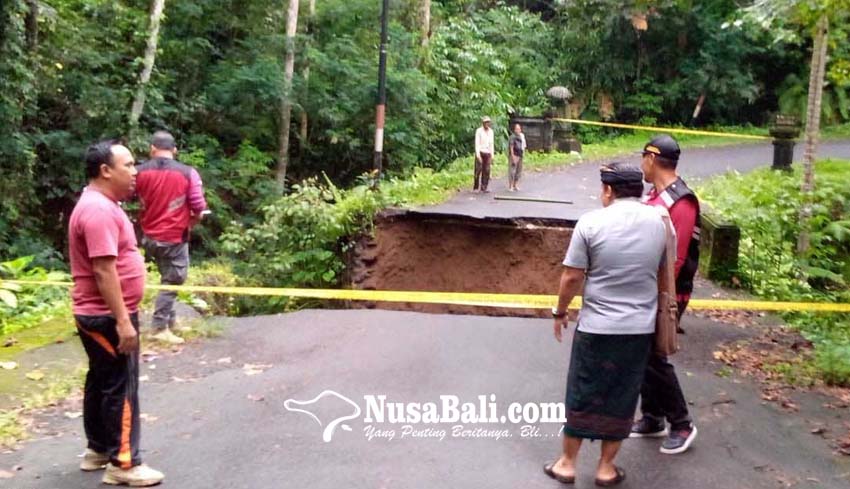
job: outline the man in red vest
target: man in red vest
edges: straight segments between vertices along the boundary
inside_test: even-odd
[[[646,144],[642,152],[642,169],[645,181],[654,185],[644,200],[646,204],[661,206],[667,209],[677,236],[677,260],[675,265],[677,301],[680,319],[685,310],[693,290],[693,279],[697,270],[699,254],[700,218],[699,201],[694,193],[678,175],[676,169],[681,151],[675,139],[668,135],[659,135]],[[691,445],[697,434],[673,365],[664,357],[653,352],[650,356],[641,390],[641,410],[643,415],[633,426],[631,437],[666,437],[660,449],[661,453],[670,454],[684,453]],[[670,425],[669,432],[665,426],[665,417]]]
[[[201,178],[195,169],[176,160],[177,150],[174,137],[166,131],[156,131],[152,137],[150,149],[150,160],[139,166],[135,192],[142,204],[141,225],[144,236],[142,242],[146,255],[154,260],[161,275],[161,284],[182,285],[187,278],[189,262],[189,229],[200,221],[206,207]],[[183,339],[171,332],[177,322],[174,307],[177,293],[172,291],[161,291],[157,296],[152,322],[155,339],[174,344],[184,343]]]

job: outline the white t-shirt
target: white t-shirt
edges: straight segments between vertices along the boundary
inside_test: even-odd
[[[494,154],[494,131],[491,129],[487,130],[483,127],[479,127],[476,131],[475,136],[475,150],[476,154],[483,153]]]

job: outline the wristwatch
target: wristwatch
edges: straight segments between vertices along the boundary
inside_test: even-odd
[[[551,313],[552,313],[553,318],[559,319],[563,319],[567,316],[567,312],[560,313],[557,311],[557,307],[555,306],[556,307],[552,307]]]

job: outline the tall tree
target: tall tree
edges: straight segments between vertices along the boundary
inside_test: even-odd
[[[287,168],[289,160],[289,142],[292,104],[291,95],[292,81],[294,72],[295,38],[297,27],[299,4],[299,0],[289,0],[286,27],[286,51],[284,63],[284,82],[281,97],[280,113],[279,146],[276,179],[281,190],[285,189],[285,183]]]
[[[807,115],[805,135],[805,147],[803,165],[804,172],[801,190],[803,199],[799,214],[799,219],[802,226],[797,245],[797,251],[800,255],[808,251],[810,244],[810,219],[812,215],[812,196],[814,189],[814,164],[819,136],[819,128],[821,116],[821,106],[825,72],[829,20],[826,14],[822,14],[816,25],[815,29],[809,81]]]
[[[431,0],[422,0],[421,7],[420,41],[421,47],[426,47],[429,43],[431,32]]]
[[[135,128],[138,124],[139,120],[144,108],[146,93],[146,88],[149,81],[154,66],[156,51],[158,43],[160,26],[165,6],[165,0],[152,0],[150,12],[150,22],[147,43],[143,63],[143,67],[136,93],[132,106],[130,116],[130,124],[131,128]]]
[[[32,53],[36,51],[38,46],[38,26],[39,4],[39,0],[27,0],[28,9],[26,19],[26,33],[27,47],[29,52]]]
[[[309,120],[306,108],[302,100],[302,109],[300,115],[300,124],[299,137],[302,147],[308,143],[308,132]],[[306,31],[309,35],[313,28],[316,10],[316,0],[309,0],[308,19],[306,23]],[[303,79],[305,98],[309,91],[310,66],[309,59],[305,59],[302,75]]]

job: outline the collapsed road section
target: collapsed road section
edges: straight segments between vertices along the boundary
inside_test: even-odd
[[[372,290],[386,290],[536,294],[556,294],[561,271],[561,265],[575,221],[558,219],[475,217],[407,210],[389,210],[376,217],[373,235],[360,238],[348,258],[349,281],[352,288]],[[351,305],[388,309],[438,313],[525,316],[543,316],[545,311],[526,309],[499,309],[476,306],[377,302]]]

